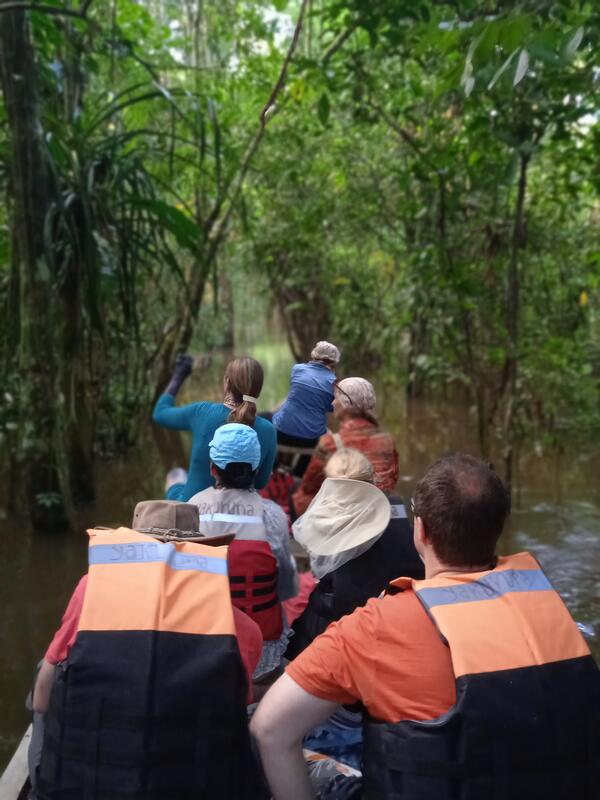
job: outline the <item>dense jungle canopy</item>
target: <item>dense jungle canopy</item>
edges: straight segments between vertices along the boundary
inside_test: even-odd
[[[559,449],[587,447],[600,439],[600,126],[598,122],[600,5],[592,0],[301,0],[0,0],[0,260],[1,462],[6,506],[27,508],[37,529],[63,525],[76,506],[94,497],[94,463],[133,445],[178,351],[232,345],[236,292],[252,297],[255,318],[279,318],[295,356],[304,359],[315,340],[325,337],[341,344],[346,375],[363,369],[399,380],[409,397],[462,392],[471,403],[482,455],[499,446],[508,483],[521,443]]]

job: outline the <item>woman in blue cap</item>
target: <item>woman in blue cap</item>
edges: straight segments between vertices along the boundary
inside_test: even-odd
[[[235,540],[229,545],[228,566],[232,600],[233,604],[252,618],[260,626],[264,641],[262,657],[254,675],[256,681],[279,668],[282,656],[287,646],[289,630],[281,602],[298,594],[296,564],[290,552],[287,516],[278,505],[262,498],[253,487],[261,459],[261,449],[257,433],[245,424],[229,423],[218,428],[209,444],[209,453],[215,485],[197,493],[188,501],[199,507],[200,533],[207,535],[235,533]]]

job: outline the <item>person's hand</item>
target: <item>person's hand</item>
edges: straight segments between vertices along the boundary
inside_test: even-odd
[[[193,357],[188,354],[181,353],[177,355],[173,372],[173,377],[177,377],[182,382],[192,371],[194,361]]]
[[[165,390],[165,393],[170,394],[175,397],[177,394],[182,384],[192,371],[193,359],[189,354],[178,354],[172,373],[170,381]]]

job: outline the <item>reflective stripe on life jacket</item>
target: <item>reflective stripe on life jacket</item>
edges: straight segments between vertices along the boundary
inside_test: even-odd
[[[450,649],[456,681],[456,705],[439,719],[422,722],[408,720],[393,724],[370,721],[365,722],[365,797],[375,800],[442,800],[492,798],[500,800],[590,800],[597,797],[600,783],[600,673],[582,637],[561,600],[532,556],[525,553],[499,560],[495,569],[475,574],[440,575],[426,581],[397,580],[392,585],[415,592]]]
[[[47,717],[40,773],[41,794],[44,798],[98,800],[129,798],[137,800],[237,799],[264,797],[250,748],[245,709],[245,678],[236,638],[227,571],[227,548],[184,542],[160,543],[148,536],[123,528],[113,531],[90,531],[88,580],[77,635],[64,670],[58,672]]]
[[[235,606],[246,613],[259,625],[265,641],[278,639],[283,631],[282,610],[277,593],[278,566],[268,541],[263,519],[262,499],[258,492],[210,487],[194,496],[191,501],[199,507],[201,532],[207,535],[235,534],[235,539],[229,546],[228,567],[232,601]]]

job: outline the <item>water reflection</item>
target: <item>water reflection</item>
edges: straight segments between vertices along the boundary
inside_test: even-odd
[[[25,521],[14,517],[0,522],[0,768],[6,762],[26,726],[28,720],[23,705],[35,663],[42,656],[77,581],[86,567],[87,526],[129,524],[136,501],[161,496],[165,467],[174,457],[174,453],[159,452],[148,425],[138,450],[125,458],[98,465],[98,502],[80,515],[77,534],[31,538]],[[582,628],[595,653],[600,659],[600,587],[597,576],[600,569],[600,506],[597,502],[600,479],[600,457],[571,454],[560,461],[523,453],[518,474],[518,502],[500,549],[505,552],[529,549],[537,556]],[[411,495],[416,481],[432,458],[451,449],[477,453],[475,419],[466,403],[449,400],[435,403],[415,402],[407,407],[402,386],[375,380],[381,423],[396,436],[400,457],[400,490],[406,497]],[[261,398],[261,409],[271,408],[286,395],[292,358],[285,343],[266,342],[247,349],[263,362],[267,378]],[[215,353],[209,369],[194,374],[182,393],[181,401],[220,400],[226,353]]]

